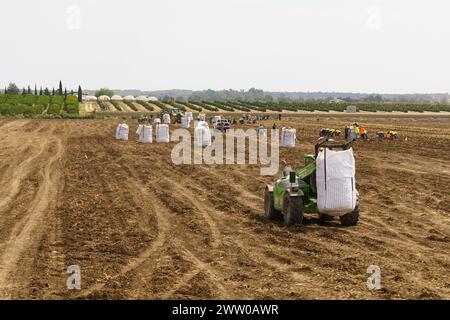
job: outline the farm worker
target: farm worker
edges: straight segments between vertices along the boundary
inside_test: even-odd
[[[365,129],[362,127],[359,128],[360,134],[362,136],[364,136],[365,132]]]
[[[391,133],[389,130],[386,134],[386,140],[391,140]]]
[[[259,126],[259,135],[261,136],[265,136],[265,128],[261,123]]]
[[[355,134],[358,139],[359,137],[359,133],[360,135],[359,128],[360,127],[355,126],[354,129]]]

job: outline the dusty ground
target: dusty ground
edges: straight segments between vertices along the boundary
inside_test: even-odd
[[[0,120],[0,298],[64,299],[68,298],[209,299],[398,299],[450,299],[450,287],[450,123],[449,119],[404,117],[400,120],[367,118],[363,121],[372,135],[379,129],[394,129],[409,140],[392,143],[375,141],[359,142],[356,146],[358,187],[361,195],[362,216],[358,227],[342,228],[338,221],[322,224],[313,216],[308,216],[303,225],[290,228],[265,220],[263,214],[263,186],[275,178],[259,176],[259,166],[174,166],[169,158],[173,145],[141,145],[134,141],[136,125],[131,121],[130,142],[114,141],[115,120],[48,121],[26,120]],[[282,150],[282,158],[296,166],[301,165],[304,152],[310,153],[321,127],[343,127],[350,119],[321,119],[311,121],[299,120],[288,123],[298,129],[299,142],[294,150]],[[367,267],[372,264],[380,266],[382,274],[382,291],[369,291],[365,285]],[[82,290],[74,292],[66,289],[66,268],[71,265],[81,266]]]

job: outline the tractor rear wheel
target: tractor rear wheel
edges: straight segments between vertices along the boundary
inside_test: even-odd
[[[286,192],[283,198],[283,215],[285,226],[291,226],[297,223],[301,224],[303,220],[303,198],[300,196],[292,196]]]
[[[272,220],[282,220],[282,213],[275,209],[274,205],[273,192],[270,192],[266,187],[264,201],[265,215],[267,219]]]
[[[334,217],[326,214],[323,214],[319,213],[319,221],[323,222],[332,221]]]
[[[358,204],[353,211],[344,215],[340,217],[341,224],[344,226],[353,226],[357,225],[359,219],[360,211],[359,204]]]

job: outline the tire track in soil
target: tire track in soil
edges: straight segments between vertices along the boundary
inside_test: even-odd
[[[20,274],[14,274],[19,270],[23,270],[23,265],[19,268],[17,265],[21,256],[32,253],[40,239],[42,235],[42,231],[46,224],[43,223],[46,212],[49,208],[55,205],[55,196],[59,191],[59,181],[61,173],[59,163],[64,152],[64,148],[61,140],[57,139],[48,151],[53,156],[49,156],[49,160],[41,172],[43,180],[35,197],[31,203],[23,221],[18,221],[13,228],[9,238],[5,243],[5,247],[0,258],[0,298],[5,299],[11,296],[10,292],[12,285],[11,280],[15,278],[21,279],[26,277],[26,275]],[[56,150],[52,150],[54,145]]]
[[[191,250],[196,247],[195,244],[191,244],[192,249],[187,249],[187,243],[189,243],[189,239],[183,240],[173,235],[182,233],[178,230],[174,229],[171,233],[171,238],[166,240],[165,246],[171,249],[175,254],[179,254],[183,260],[189,263],[191,268],[187,273],[181,276],[181,280],[177,280],[165,294],[158,293],[157,298],[163,298],[178,290],[180,288],[188,284],[191,279],[197,276],[201,273],[205,273],[209,279],[214,280],[223,276],[215,269],[195,255]],[[161,176],[160,181],[169,185],[172,193],[184,195],[183,201],[187,201],[191,205],[196,209],[192,212],[200,215],[209,227],[211,240],[209,242],[212,251],[219,245],[219,232],[214,222],[205,212],[203,207],[196,202],[191,201],[189,192],[186,194],[184,189],[180,189],[177,184]],[[148,186],[141,189],[141,194],[147,199],[152,199],[152,203],[157,205],[156,211],[161,213],[163,217],[169,217],[173,216],[160,201],[157,195],[155,198],[156,191],[153,186]],[[155,267],[154,259],[148,259],[151,257],[146,257],[147,260],[146,267],[141,267],[137,275],[133,275],[133,278],[138,279],[135,288],[139,286],[143,279],[149,279],[155,271]],[[214,281],[214,286],[216,286],[215,292],[218,292],[220,297],[230,298],[231,296],[228,290],[219,283]],[[134,293],[131,298],[145,297],[149,293],[141,290]],[[137,181],[139,180],[135,170],[128,165],[126,165],[131,176]],[[176,197],[171,201],[178,202],[183,200]],[[184,222],[177,222],[172,218],[171,224],[178,224]],[[126,163],[134,163],[137,161],[130,161]],[[148,191],[153,189],[152,195]],[[139,181],[142,185],[146,183]],[[150,289],[146,288],[147,292]]]
[[[227,241],[232,243],[233,249],[239,251],[239,254],[247,256],[252,263],[258,265],[263,269],[269,269],[278,273],[278,277],[290,277],[292,281],[298,282],[300,278],[305,282],[309,277],[296,271],[290,270],[294,268],[269,257],[265,254],[269,248],[262,246],[255,246],[259,240],[257,237],[253,237],[251,233],[245,233],[245,240],[239,239],[244,233],[233,232],[236,224],[224,218],[227,214],[223,212],[212,210],[213,205],[203,198],[198,195],[194,195],[189,189],[194,185],[198,188],[200,187],[195,180],[184,181],[182,173],[178,172],[178,178],[176,183],[174,183],[174,191],[185,195],[185,199],[192,199],[196,198],[195,205],[199,213],[209,221],[209,225],[214,225],[214,229],[219,230],[227,230],[227,233],[233,233],[234,237],[227,237]],[[208,265],[198,263],[197,261],[190,259],[194,263],[200,268],[192,270],[184,275],[177,285],[168,292],[164,297],[169,298],[177,291],[184,286],[201,271]],[[218,181],[220,174],[210,173],[209,170],[201,168],[201,171],[208,176],[210,181]],[[212,274],[217,273],[217,271],[206,270],[208,274]],[[220,215],[222,219],[213,219],[212,216]],[[215,221],[215,220],[221,220],[220,228]],[[163,172],[162,177],[167,176],[168,172]],[[216,231],[216,234],[220,234],[220,231]],[[221,236],[221,244],[223,240],[223,236]],[[220,252],[226,255],[225,251]],[[226,298],[225,295],[220,298]],[[226,262],[231,264],[231,261]]]
[[[114,266],[128,260],[129,269],[88,296],[82,294],[78,297],[177,298],[217,298],[229,296],[233,298],[374,298],[412,298],[429,299],[449,296],[448,265],[448,233],[445,228],[446,201],[439,201],[449,195],[444,188],[438,193],[434,192],[430,208],[421,204],[429,202],[427,195],[415,192],[414,187],[430,186],[438,175],[427,176],[434,171],[431,167],[420,168],[425,156],[422,151],[416,156],[408,151],[426,140],[410,138],[409,144],[358,143],[358,180],[364,203],[361,222],[357,227],[344,229],[336,222],[321,224],[314,218],[305,220],[305,226],[286,229],[275,223],[265,221],[262,212],[262,188],[271,178],[254,179],[254,167],[239,168],[217,167],[175,167],[170,162],[170,145],[140,145],[134,142],[118,143],[111,138],[116,121],[73,122],[72,125],[88,129],[71,133],[100,148],[89,150],[88,157],[95,157],[95,151],[107,153],[117,167],[118,173],[104,182],[115,185],[128,185],[123,194],[112,195],[119,201],[132,202],[142,220],[141,229],[157,234],[145,221],[145,214],[154,215],[153,210],[163,213],[169,226],[162,247],[133,265],[146,250],[150,250],[154,240],[135,256],[112,255],[108,263]],[[289,164],[300,164],[298,155],[310,149],[322,123],[307,124],[308,130],[302,130],[303,140],[298,148],[281,154]],[[381,265],[383,276],[383,291],[374,293],[368,292],[364,285],[365,269],[372,263]],[[413,171],[395,170],[396,162],[401,167],[408,168],[398,158],[405,155],[425,174]],[[448,153],[438,154],[433,148],[427,148],[431,158],[445,158]],[[448,170],[442,174],[438,186],[446,186]],[[444,162],[439,162],[440,168],[445,169]],[[12,133],[19,134],[26,126]],[[420,184],[414,184],[414,179],[420,179]],[[397,158],[389,162],[389,155]],[[217,184],[218,180],[224,184],[223,188]],[[288,122],[298,127],[299,122]],[[361,166],[366,161],[372,165]],[[379,158],[383,166],[377,165]],[[190,235],[191,227],[195,233]],[[14,203],[22,200],[15,198]]]

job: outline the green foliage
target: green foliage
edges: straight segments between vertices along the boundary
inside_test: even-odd
[[[104,101],[99,100],[98,103],[98,104],[103,111],[109,111],[108,103]]]
[[[192,110],[199,112],[201,112],[203,109],[202,108],[192,104],[192,103],[187,102],[183,101],[176,101],[179,105],[183,105],[191,109]]]
[[[111,100],[110,103],[114,106],[117,111],[123,111],[119,105],[118,101]]]
[[[15,95],[19,94],[20,90],[19,89],[15,83],[11,83],[8,85],[7,92],[9,94]]]
[[[36,101],[36,104],[41,104],[47,106],[50,102],[50,97],[42,95],[40,97],[39,95]]]
[[[79,105],[73,104],[66,104],[65,107],[65,112],[71,114],[79,114]]]
[[[150,105],[150,104],[145,101],[139,101],[141,100],[137,101],[136,102],[145,108],[149,111],[154,111],[154,107]]]
[[[101,88],[95,92],[95,96],[100,97],[98,96],[103,96],[103,95],[111,97],[114,95],[114,91],[110,90],[112,89],[106,88]]]
[[[152,101],[151,103],[157,106],[161,109],[162,109],[163,112],[167,112],[170,111],[170,108],[167,107],[166,104],[163,103],[159,101]]]
[[[78,88],[78,90],[77,97],[79,102],[82,102],[82,89],[80,85]]]
[[[138,111],[137,107],[130,101],[125,101],[127,100],[123,101],[125,104],[133,110],[136,111]]]
[[[219,109],[204,102],[198,101],[190,101],[191,103],[199,106],[203,108],[204,109],[215,112],[218,111],[219,111]]]
[[[79,105],[79,103],[77,97],[73,96],[67,96],[66,101],[65,100],[66,104],[70,104]]]
[[[51,103],[47,110],[48,115],[49,114],[53,114],[57,115],[61,114],[62,110],[62,105],[60,104]]]
[[[64,100],[63,96],[52,96],[50,100],[50,103],[53,104],[63,105],[64,104]]]
[[[23,96],[22,101],[22,103],[27,105],[31,106],[36,102],[37,96],[30,94],[26,94],[28,95]]]

